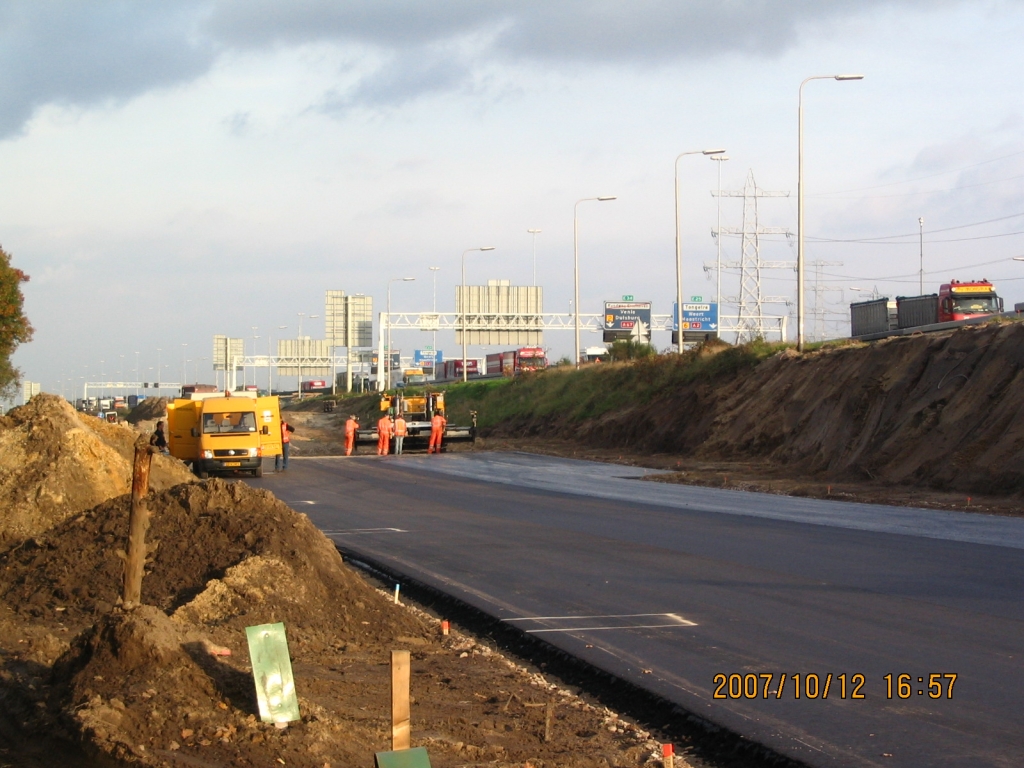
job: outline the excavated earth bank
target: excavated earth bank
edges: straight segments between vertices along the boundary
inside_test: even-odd
[[[569,439],[591,447],[671,454],[701,461],[756,461],[784,467],[789,476],[879,483],[981,494],[1020,494],[1024,489],[1024,323],[1003,321],[946,332],[825,348],[802,355],[789,349],[758,364],[711,380],[697,379],[651,398],[584,421],[534,416],[515,417],[487,431],[489,436],[501,438],[545,437]]]

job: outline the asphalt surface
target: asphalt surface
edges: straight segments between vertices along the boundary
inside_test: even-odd
[[[251,482],[273,491],[345,547],[453,595],[760,743],[816,766],[1022,766],[1024,757],[1024,519],[804,499],[645,482],[636,468],[519,454],[477,453],[431,456],[294,459],[288,471]],[[939,699],[928,697],[929,674],[957,675],[949,698],[950,677],[938,678]],[[715,674],[727,675],[722,691],[740,698],[715,699]],[[910,675],[908,698],[899,698],[899,674]],[[862,699],[853,699],[856,674],[863,675]],[[800,675],[800,699],[794,697],[794,675]],[[885,676],[893,674],[891,699]]]

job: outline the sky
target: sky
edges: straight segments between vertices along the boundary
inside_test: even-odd
[[[751,177],[762,190],[790,194],[758,200],[758,224],[790,233],[761,236],[762,260],[795,260],[798,90],[805,77],[859,73],[863,81],[814,80],[804,87],[805,252],[808,264],[807,304],[825,309],[823,326],[808,314],[807,336],[848,334],[848,304],[868,296],[917,295],[922,217],[925,293],[952,279],[992,279],[1009,308],[1024,297],[1024,212],[1024,3],[1019,0],[656,0],[628,4],[606,0],[436,0],[180,0],[174,3],[6,0],[0,14],[0,244],[32,279],[23,289],[35,337],[14,355],[24,377],[71,397],[86,380],[212,380],[212,335],[246,337],[248,353],[266,354],[278,339],[302,334],[322,338],[325,290],[368,294],[382,312],[390,282],[393,311],[451,311],[465,249],[494,246],[466,257],[468,284],[497,279],[532,284],[536,228],[536,270],[547,313],[572,311],[574,203],[585,197],[616,196],[578,207],[581,312],[600,313],[604,301],[630,294],[669,314],[675,297],[673,163],[679,153],[723,147],[729,159],[719,164],[700,154],[678,161],[684,296],[714,296],[719,202],[724,230],[743,227],[744,200],[712,193],[741,190]],[[794,328],[796,277],[792,268],[763,270],[762,293],[790,301],[764,307]],[[550,331],[543,342],[553,359],[573,353],[573,333]],[[424,332],[395,330],[394,346],[407,354],[432,342]],[[723,272],[723,314],[734,314],[740,279],[734,269]],[[741,239],[726,233],[721,240],[723,262],[740,259]],[[440,333],[437,342],[449,358],[458,354],[452,333]],[[599,333],[583,333],[583,346],[601,343]],[[669,334],[655,332],[655,346],[669,348]]]

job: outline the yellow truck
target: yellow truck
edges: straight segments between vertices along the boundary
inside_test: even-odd
[[[204,479],[213,474],[231,474],[237,472],[250,472],[256,477],[262,477],[262,460],[264,456],[276,456],[282,452],[280,407],[278,396],[259,397],[253,392],[219,393],[196,393],[168,404],[168,448],[171,455],[190,464],[195,474]]]

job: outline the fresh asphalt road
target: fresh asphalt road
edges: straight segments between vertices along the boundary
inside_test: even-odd
[[[305,514],[339,544],[466,601],[593,663],[763,744],[815,766],[1024,766],[1024,519],[793,498],[640,481],[637,468],[509,453],[476,453],[430,456],[294,459],[289,470],[254,481]],[[772,674],[766,699],[761,677],[753,698],[715,699],[715,674]],[[941,699],[928,698],[929,674],[957,674],[951,699],[946,697],[949,678],[941,678]],[[896,675],[910,674],[910,697],[899,699]],[[855,674],[864,675],[863,699],[852,699]],[[893,674],[893,696],[888,698],[885,674]],[[800,699],[794,698],[794,675],[800,675]],[[827,698],[822,694],[828,673],[833,674]]]

